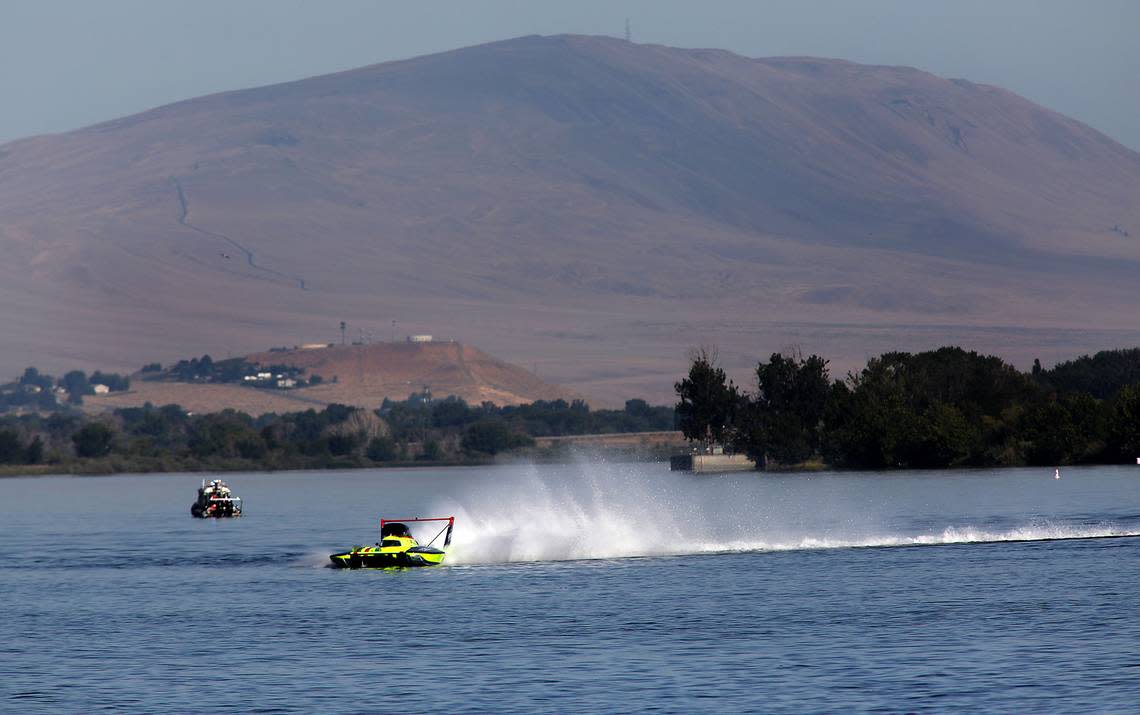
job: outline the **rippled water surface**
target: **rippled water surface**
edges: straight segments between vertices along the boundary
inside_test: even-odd
[[[235,474],[225,477],[246,503],[246,517],[227,521],[194,520],[188,511],[201,475],[0,479],[0,712],[110,712],[691,712],[1138,712],[1140,706],[1140,533],[1140,468],[1072,468],[1056,481],[1051,470],[974,471],[931,473],[695,476],[671,474],[664,465],[571,465],[317,473]],[[458,519],[448,567],[395,571],[338,571],[326,567],[329,552],[376,540],[377,518],[454,514]]]

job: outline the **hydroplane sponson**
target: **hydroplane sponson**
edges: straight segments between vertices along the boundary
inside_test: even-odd
[[[442,564],[446,552],[431,545],[444,534],[443,548],[450,546],[455,516],[432,518],[380,519],[380,542],[372,546],[357,546],[347,552],[329,555],[334,568],[366,569],[433,566]],[[425,545],[420,545],[412,535],[407,524],[419,522],[447,522],[442,530]]]

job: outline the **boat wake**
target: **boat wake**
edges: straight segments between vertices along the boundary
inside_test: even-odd
[[[1046,541],[1140,537],[1140,519],[1015,516],[982,513],[918,519],[902,507],[872,509],[805,481],[764,482],[753,475],[734,480],[699,481],[658,472],[647,478],[643,467],[592,467],[551,476],[549,468],[536,469],[481,490],[448,507],[456,512],[457,524],[448,563],[456,565],[727,553]]]
[[[1105,524],[1086,526],[1035,524],[1018,527],[1004,531],[991,531],[974,527],[962,527],[950,526],[937,533],[925,533],[909,535],[893,535],[851,539],[806,537],[798,541],[731,545],[720,551],[778,551],[820,549],[892,547],[998,543],[1007,542],[1037,542],[1094,539],[1140,537],[1140,529],[1131,529]]]
[[[674,537],[658,541],[645,538],[644,531],[624,535],[636,538],[609,540],[608,535],[622,536],[623,532],[587,522],[582,525],[592,530],[585,536],[562,532],[537,534],[525,529],[505,529],[483,528],[464,540],[457,538],[450,564],[472,564],[626,558],[638,557],[834,549],[908,547],[1011,542],[1035,542],[1140,537],[1140,528],[1126,528],[1105,524],[1096,526],[1038,525],[1019,527],[1005,531],[993,531],[967,526],[949,526],[935,533],[897,534],[857,537],[815,535],[766,538],[759,533],[756,537],[726,541],[692,541]]]

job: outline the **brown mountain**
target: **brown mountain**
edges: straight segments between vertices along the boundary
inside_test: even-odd
[[[665,400],[691,345],[716,342],[726,365],[742,370],[752,359],[792,345],[830,355],[850,368],[874,351],[957,342],[1025,362],[1140,341],[1136,277],[1140,266],[1140,156],[1090,128],[998,88],[938,77],[916,70],[807,58],[748,59],[725,52],[637,45],[607,38],[564,36],[522,38],[279,85],[203,97],[62,135],[30,138],[0,147],[1,369],[129,366],[203,352],[244,353],[258,345],[333,340],[339,319],[368,334],[410,329],[479,344],[606,404],[639,394]]]
[[[386,398],[401,400],[426,388],[438,397],[456,395],[474,406],[487,401],[503,406],[543,400],[576,399],[577,394],[544,381],[523,368],[499,360],[476,348],[451,341],[422,343],[380,343],[364,345],[337,345],[306,349],[277,350],[244,356],[246,361],[265,368],[281,365],[303,369],[303,376],[321,375],[323,383],[308,388],[283,390],[261,389],[238,384],[190,383],[145,379],[148,375],[134,374],[130,392],[88,396],[84,404],[93,411],[146,404],[178,404],[193,412],[210,412],[232,407],[254,415],[319,408],[335,403],[375,408]]]

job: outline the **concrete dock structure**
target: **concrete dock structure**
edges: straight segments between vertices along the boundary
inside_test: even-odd
[[[756,464],[744,454],[705,453],[673,455],[670,459],[670,471],[687,471],[695,473],[722,473],[748,471],[756,470]]]

